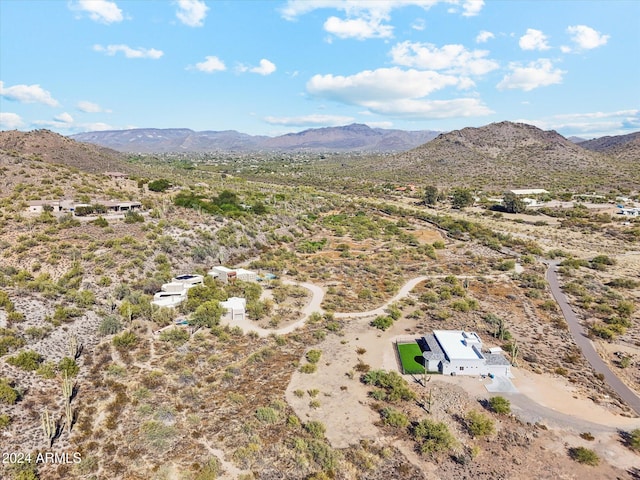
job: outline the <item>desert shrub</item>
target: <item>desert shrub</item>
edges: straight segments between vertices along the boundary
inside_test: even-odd
[[[108,227],[109,226],[109,222],[103,217],[102,216],[98,216],[98,218],[92,221],[93,224],[102,228]]]
[[[493,412],[500,414],[508,414],[511,410],[510,401],[505,398],[501,396],[493,396],[488,402],[489,406]]]
[[[133,347],[137,343],[138,339],[134,332],[126,331],[121,334],[114,337],[112,343],[116,348],[123,349],[128,349]]]
[[[175,428],[156,421],[148,421],[143,424],[141,428],[144,438],[149,445],[159,450],[165,449],[170,443],[176,435],[176,430]]]
[[[314,439],[307,442],[307,448],[313,459],[323,470],[332,472],[337,470],[340,458],[340,455],[329,446],[321,440]]]
[[[202,466],[195,475],[194,480],[213,480],[217,479],[220,472],[220,464],[218,459],[214,457],[210,459],[207,463]]]
[[[148,183],[148,188],[150,191],[157,192],[163,192],[167,190],[171,185],[171,184],[168,180],[164,179],[160,179],[154,180]]]
[[[302,373],[311,374],[316,372],[317,370],[317,365],[313,363],[309,363],[301,366],[299,370]]]
[[[640,451],[640,428],[633,430],[626,435],[626,442],[629,447],[633,450],[638,451]]]
[[[370,322],[370,325],[384,331],[391,327],[393,324],[393,319],[389,316],[378,315],[374,320]]]
[[[37,370],[40,364],[43,360],[43,357],[39,353],[29,350],[25,350],[14,356],[10,357],[6,360],[9,364],[20,368],[27,371],[33,371]]]
[[[318,421],[310,421],[304,424],[304,429],[311,435],[315,438],[319,438],[319,439],[323,438],[326,430],[324,424]]]
[[[0,402],[5,404],[12,405],[16,403],[19,398],[19,394],[17,390],[12,387],[8,380],[4,378],[0,378]]]
[[[383,370],[373,370],[365,374],[362,381],[366,384],[383,389],[385,393],[385,399],[391,402],[403,400],[407,401],[416,399],[416,393],[411,389],[407,383],[398,373],[393,371],[387,372]]]
[[[124,222],[128,224],[137,223],[142,223],[145,221],[144,216],[137,212],[130,210],[125,213],[124,218]]]
[[[255,413],[256,418],[260,421],[264,423],[268,423],[270,424],[278,422],[278,414],[273,408],[269,407],[259,407]]]
[[[455,444],[455,439],[449,430],[446,424],[442,422],[436,422],[426,419],[414,427],[413,434],[415,439],[420,445],[420,449],[422,453],[433,453],[451,449]]]
[[[119,319],[115,316],[109,315],[102,320],[99,327],[99,333],[104,336],[108,335],[115,334],[121,331],[123,327]]]
[[[310,363],[314,363],[314,364],[318,362],[321,356],[321,351],[319,350],[311,350],[306,353],[306,358]]]
[[[0,414],[0,431],[6,428],[11,422],[11,421],[10,417],[6,414],[2,414],[1,416]]]
[[[159,337],[161,341],[169,342],[177,346],[182,345],[188,341],[190,336],[188,331],[182,328],[171,328],[161,332]]]
[[[409,420],[407,416],[401,412],[391,407],[384,407],[380,413],[384,423],[390,426],[398,428],[404,428],[408,426]]]
[[[573,447],[569,449],[569,455],[571,458],[579,463],[594,466],[598,465],[599,461],[599,458],[595,451],[588,449],[584,447]]]
[[[489,435],[494,433],[495,429],[493,420],[486,415],[483,414],[472,409],[467,415],[466,420],[468,429],[472,436],[477,437]]]
[[[63,357],[65,358],[61,359],[58,365],[58,369],[62,374],[66,373],[69,377],[75,377],[79,371],[79,367],[74,359],[67,357]]]

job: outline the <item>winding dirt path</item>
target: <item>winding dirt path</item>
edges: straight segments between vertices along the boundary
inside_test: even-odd
[[[282,335],[287,334],[304,325],[312,313],[317,312],[321,314],[325,312],[321,306],[326,291],[320,286],[306,282],[299,283],[289,280],[283,280],[284,284],[301,286],[311,291],[312,297],[309,303],[302,309],[303,317],[294,323],[279,329],[267,329],[254,325],[252,321],[246,318],[239,320],[235,320],[229,321],[229,325],[234,327],[238,325],[245,333],[251,331],[255,332],[261,337],[266,337],[273,334],[278,335]],[[405,297],[421,282],[434,277],[432,276],[420,276],[410,280],[404,284],[396,295],[379,307],[370,311],[360,312],[342,312],[334,313],[335,318],[363,318],[380,315],[384,314],[387,307],[393,303]]]

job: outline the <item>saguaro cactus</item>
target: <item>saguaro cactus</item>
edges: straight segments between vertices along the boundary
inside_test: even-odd
[[[80,345],[78,341],[78,339],[76,335],[72,335],[69,337],[68,344],[68,349],[70,358],[75,359],[73,360],[77,359],[80,353]]]
[[[57,434],[57,424],[55,420],[50,416],[48,410],[45,408],[44,412],[41,412],[41,419],[44,437],[45,441],[49,444],[48,445],[50,449]]]
[[[65,370],[64,375],[64,376],[62,380],[62,387],[63,397],[66,403],[70,403],[73,393],[73,382],[68,376],[67,372]]]

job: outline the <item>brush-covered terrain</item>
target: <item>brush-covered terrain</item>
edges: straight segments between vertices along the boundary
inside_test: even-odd
[[[446,180],[413,176],[416,191],[396,192],[393,177],[367,179],[372,188],[344,191],[345,178],[312,162],[297,165],[297,181],[287,182],[287,166],[273,174],[243,158],[235,169],[232,156],[219,165],[203,165],[182,156],[167,162],[151,157],[111,155],[47,132],[2,132],[0,158],[0,437],[3,452],[2,479],[275,479],[638,478],[640,420],[583,358],[546,283],[544,259],[559,259],[562,285],[602,355],[619,377],[637,391],[640,355],[638,222],[624,223],[610,213],[578,206],[531,215],[503,213],[475,206],[452,210]],[[491,395],[477,378],[400,376],[393,342],[418,338],[434,329],[476,330],[488,346],[501,346],[514,364],[514,382],[522,393]],[[178,274],[205,273],[218,264],[251,268],[266,280],[223,284],[208,276],[177,309],[152,306],[153,294]],[[29,201],[64,199],[91,206],[107,200],[140,201],[143,210],[122,215],[28,212]],[[254,331],[222,316],[218,302],[234,296],[247,298],[247,317]],[[604,195],[637,195],[638,184],[611,176]],[[425,185],[440,185],[441,197],[431,208],[422,203]],[[109,178],[104,171],[126,171],[128,178]],[[559,198],[571,192],[548,189]]]

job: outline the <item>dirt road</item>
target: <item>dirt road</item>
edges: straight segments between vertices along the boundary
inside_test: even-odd
[[[548,282],[553,296],[560,307],[564,317],[568,324],[570,332],[576,343],[580,348],[584,356],[596,372],[603,374],[606,382],[620,397],[631,408],[638,414],[640,414],[640,398],[612,372],[598,354],[567,300],[559,285],[557,273],[557,267],[559,262],[553,261],[548,263],[546,278]]]

